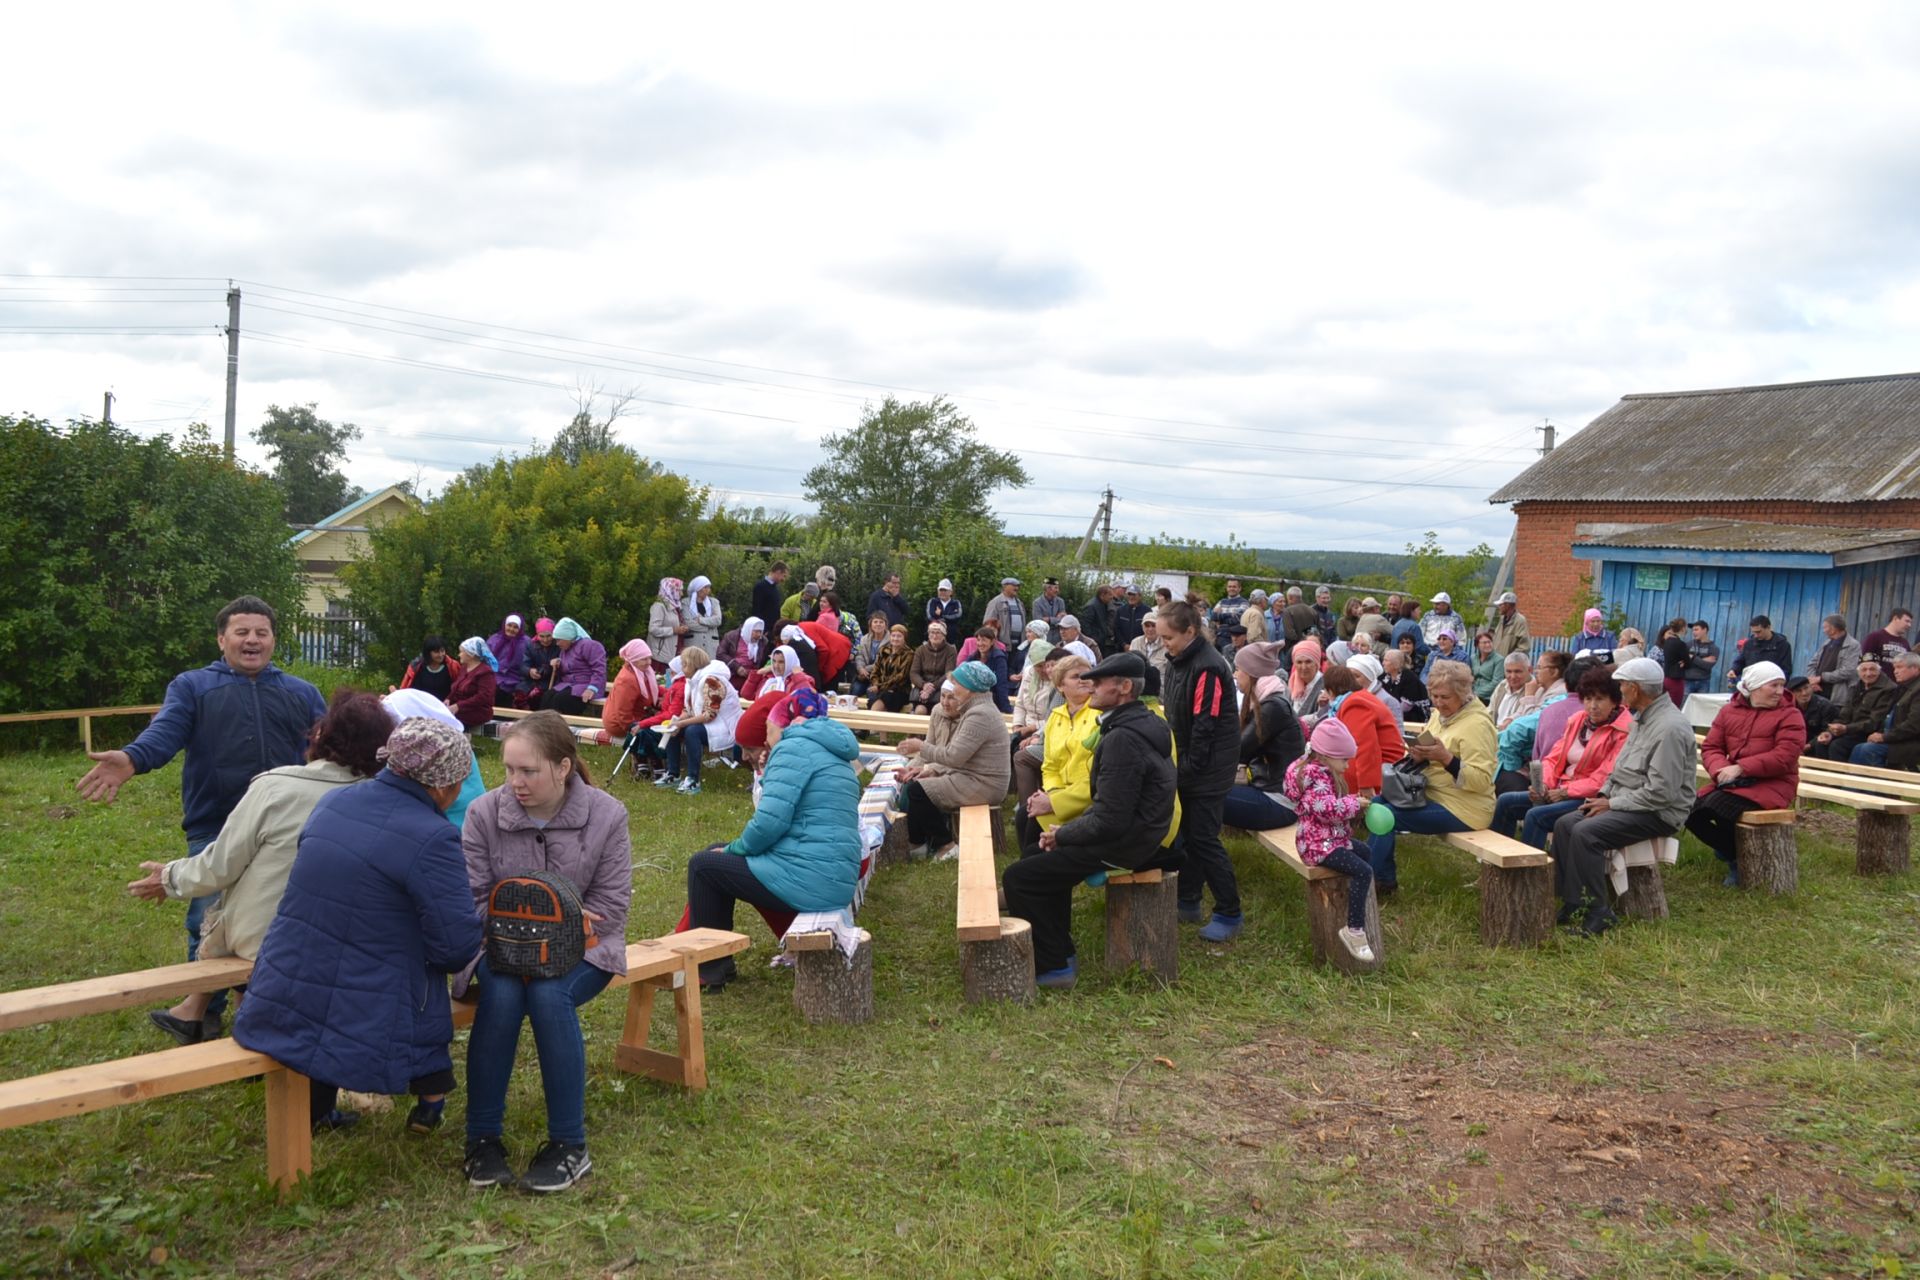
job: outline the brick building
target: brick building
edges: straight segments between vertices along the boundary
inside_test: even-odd
[[[1565,635],[1602,556],[1574,554],[1575,543],[1603,543],[1617,535],[1638,534],[1641,544],[1663,540],[1644,536],[1648,528],[1717,519],[1734,522],[1735,533],[1721,560],[1729,565],[1755,541],[1736,526],[1815,526],[1896,535],[1920,529],[1920,373],[1703,391],[1629,395],[1492,496],[1491,503],[1513,503],[1517,522],[1514,585],[1536,636]],[[1862,599],[1862,611],[1880,607]]]

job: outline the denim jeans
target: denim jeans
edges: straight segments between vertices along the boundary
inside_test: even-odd
[[[1710,679],[1703,678],[1701,679],[1688,679],[1684,681],[1684,688],[1686,693],[1690,694],[1705,693],[1709,691]]]
[[[1576,797],[1563,801],[1534,806],[1527,812],[1520,837],[1522,842],[1538,849],[1546,849],[1555,824],[1559,818],[1580,808],[1585,801]]]
[[[1849,762],[1853,764],[1885,767],[1888,757],[1888,746],[1884,743],[1863,742],[1853,750]]]
[[[466,1125],[468,1139],[502,1135],[507,1092],[513,1069],[523,1020],[531,1022],[542,1079],[549,1140],[584,1145],[585,1049],[576,1009],[606,988],[612,975],[583,961],[562,978],[526,980],[493,976],[484,957],[478,966],[480,993],[467,1051],[468,1107]]]
[[[1223,809],[1223,821],[1225,826],[1249,832],[1277,829],[1295,825],[1297,814],[1270,794],[1247,784],[1237,784],[1228,792]]]
[[[190,962],[197,958],[205,916],[211,907],[219,902],[221,896],[217,893],[189,900],[185,920],[187,939],[187,958]],[[222,1015],[228,1004],[228,992],[224,989],[213,993],[206,1010],[208,1017]],[[212,838],[197,840],[189,839],[187,843],[187,857],[196,856],[214,842]]]
[[[683,725],[666,743],[667,772],[671,776],[681,775],[682,755],[684,751],[687,779],[694,784],[699,784],[702,759],[706,753],[708,740],[707,726],[703,723]]]
[[[1383,835],[1374,835],[1370,841],[1370,856],[1376,879],[1381,887],[1397,886],[1397,865],[1395,855],[1395,842],[1397,833],[1420,834],[1441,834],[1467,831],[1471,829],[1438,802],[1430,801],[1420,808],[1412,809],[1389,806],[1395,818],[1395,829]]]

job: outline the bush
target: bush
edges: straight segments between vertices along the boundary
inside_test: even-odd
[[[200,426],[178,445],[167,435],[141,439],[110,425],[74,421],[63,429],[37,418],[0,416],[0,561],[8,565],[11,585],[0,620],[0,712],[156,702],[174,675],[218,658],[212,620],[220,608],[240,594],[258,594],[285,616],[299,605],[300,591],[280,491],[266,476],[230,464]]]

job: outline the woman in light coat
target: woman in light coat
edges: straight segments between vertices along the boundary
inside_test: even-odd
[[[659,582],[658,597],[650,607],[647,638],[656,666],[661,668],[677,654],[688,639],[691,630],[683,604],[683,582],[676,577],[664,577]]]
[[[1005,722],[991,700],[997,677],[984,663],[971,662],[957,666],[943,687],[925,739],[908,738],[897,749],[915,763],[894,775],[906,785],[907,818],[910,853],[919,857],[936,850],[943,859],[957,853],[951,816],[969,805],[998,805],[1006,795],[1011,771]]]
[[[703,574],[691,580],[683,607],[683,614],[688,630],[683,639],[683,644],[698,646],[710,654],[715,654],[723,633],[723,613],[721,603],[712,591],[711,580]]]

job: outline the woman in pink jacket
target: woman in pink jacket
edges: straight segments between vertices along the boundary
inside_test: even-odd
[[[1726,885],[1738,887],[1735,838],[1739,816],[1755,809],[1790,809],[1795,807],[1798,781],[1798,763],[1807,743],[1804,716],[1785,692],[1786,673],[1774,663],[1761,661],[1743,669],[1735,693],[1716,716],[1701,751],[1702,763],[1708,775],[1685,826],[1728,865]]]
[[[1498,797],[1491,830],[1512,837],[1515,823],[1521,823],[1521,841],[1544,850],[1556,821],[1596,795],[1607,780],[1634,721],[1631,713],[1623,707],[1620,687],[1606,669],[1594,668],[1582,675],[1576,691],[1586,714],[1574,716],[1543,759],[1539,783],[1527,790],[1507,792]]]
[[[552,979],[492,976],[484,956],[478,963],[479,999],[469,1041],[466,1176],[475,1188],[516,1182],[502,1138],[507,1093],[523,1021],[531,1023],[546,1103],[548,1136],[518,1183],[533,1192],[563,1191],[591,1170],[584,1127],[585,1049],[576,1010],[626,971],[625,927],[631,899],[631,848],[626,808],[607,792],[594,788],[579,757],[573,732],[558,713],[542,710],[510,726],[501,737],[507,784],[485,794],[468,808],[462,839],[474,901],[483,918],[493,885],[506,877],[539,870],[564,877],[577,888],[596,941],[571,973]]]

